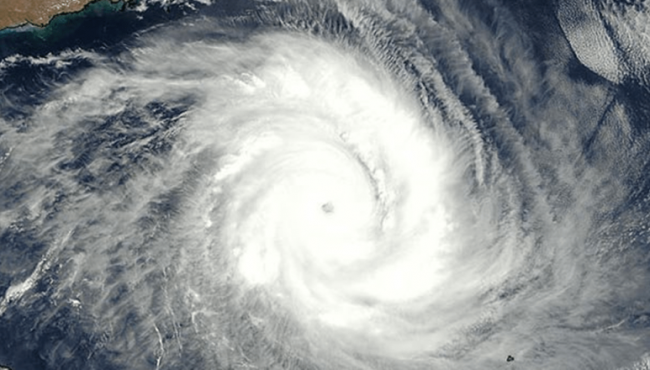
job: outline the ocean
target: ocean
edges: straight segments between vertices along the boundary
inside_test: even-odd
[[[205,1],[95,2],[79,13],[58,16],[45,28],[28,26],[0,31],[0,365],[16,370],[61,369],[650,369],[650,256],[649,239],[650,7],[643,1],[440,1],[436,0]]]

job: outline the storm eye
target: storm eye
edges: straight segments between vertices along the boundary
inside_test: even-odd
[[[335,212],[334,211],[334,204],[331,202],[326,202],[321,205],[321,207],[322,211],[327,214]]]

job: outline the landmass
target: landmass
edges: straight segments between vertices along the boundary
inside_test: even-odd
[[[42,27],[46,26],[54,16],[67,13],[73,13],[83,10],[88,4],[98,0],[2,0],[0,3],[0,30],[11,27],[15,27],[30,24]],[[109,0],[114,3],[121,1],[119,0]]]

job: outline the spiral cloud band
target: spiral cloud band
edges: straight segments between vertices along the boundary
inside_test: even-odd
[[[0,76],[8,87],[1,98],[0,174],[3,193],[0,212],[2,272],[0,324],[10,339],[0,353],[0,362],[18,364],[37,354],[33,368],[136,369],[646,369],[649,362],[647,239],[647,181],[644,177],[648,111],[625,91],[647,98],[647,52],[633,47],[647,32],[624,38],[629,13],[647,20],[648,10],[639,4],[624,11],[574,2],[539,7],[546,39],[541,41],[530,11],[492,1],[480,5],[463,2],[368,1],[250,3],[233,10],[219,4],[186,3],[186,15],[141,29],[113,45],[65,50],[39,57],[12,53],[0,62]],[[586,44],[606,47],[599,60]],[[9,325],[29,321],[28,334]],[[16,77],[26,69],[36,76],[32,81]],[[626,41],[625,53],[618,53],[616,36]],[[614,34],[600,30],[603,21],[615,26]]]
[[[412,335],[422,323],[418,314],[435,310],[438,317],[423,325],[435,327],[464,319],[450,308],[450,301],[471,302],[481,284],[456,276],[453,284],[449,281],[458,265],[463,265],[474,244],[464,233],[495,233],[495,229],[481,229],[472,219],[473,207],[465,201],[470,189],[462,190],[463,166],[457,163],[464,155],[451,145],[438,117],[425,117],[418,106],[416,97],[404,90],[387,71],[340,42],[333,45],[304,36],[272,34],[253,38],[240,45],[211,45],[203,43],[147,48],[136,60],[136,74],[183,77],[181,82],[151,80],[128,76],[138,84],[129,88],[144,106],[155,100],[170,101],[189,96],[201,96],[200,108],[184,116],[183,140],[188,147],[182,154],[190,158],[204,151],[212,160],[199,193],[204,197],[196,211],[200,218],[197,232],[215,243],[212,259],[228,261],[227,268],[240,278],[244,289],[262,288],[307,326],[315,325],[347,332],[356,339],[346,345],[368,345],[390,351],[412,349],[422,338]],[[102,83],[116,83],[102,76]],[[187,78],[196,72],[200,79]],[[169,86],[171,91],[165,91],[158,86]],[[264,47],[273,42],[273,51]]]

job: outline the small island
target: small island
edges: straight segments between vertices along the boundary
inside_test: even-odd
[[[30,24],[42,27],[46,26],[54,16],[62,14],[78,12],[82,10],[89,4],[97,0],[5,0],[0,2],[0,30],[7,28],[20,26]],[[109,0],[114,3],[121,1],[119,0]]]

